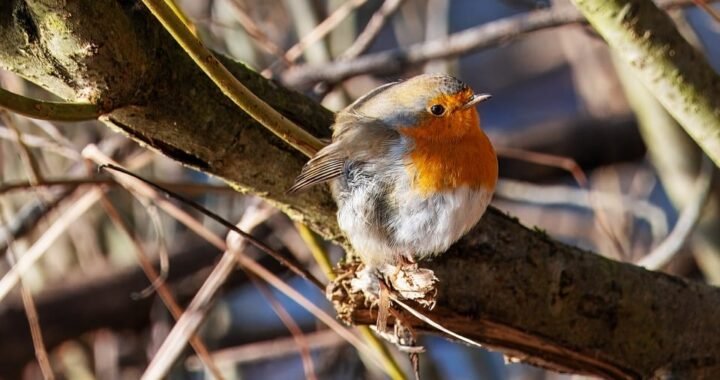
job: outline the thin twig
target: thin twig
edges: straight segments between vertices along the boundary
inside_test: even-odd
[[[98,105],[86,103],[73,103],[42,101],[15,94],[0,87],[0,106],[18,114],[36,119],[60,121],[81,121],[97,119],[102,114],[102,110]]]
[[[575,160],[571,158],[544,153],[530,151],[523,149],[504,147],[495,147],[498,155],[557,168],[564,169],[570,173],[581,188],[588,190],[587,194],[589,203],[593,206],[594,213],[600,230],[607,235],[616,251],[622,256],[625,251],[619,239],[610,225],[608,217],[603,208],[597,206],[597,202],[591,189],[586,174]]]
[[[259,47],[278,59],[283,60],[285,64],[289,66],[293,63],[287,60],[286,62],[283,50],[270,39],[248,14],[238,1],[240,0],[230,0],[229,3],[234,12],[238,22],[249,36],[253,38]]]
[[[140,266],[150,281],[156,288],[158,294],[176,321],[183,315],[183,310],[179,305],[166,285],[160,278],[142,244],[130,228],[123,220],[118,211],[104,194],[101,190],[101,203],[106,213],[117,229],[121,231],[132,243],[136,257]],[[197,334],[192,334],[189,338],[190,344],[214,377],[218,379],[223,379],[224,377],[213,361],[208,349]]]
[[[630,211],[637,219],[645,220],[650,227],[652,237],[654,241],[666,235],[668,230],[666,215],[661,208],[645,200],[627,196],[621,196],[622,204],[613,201],[618,199],[618,194],[561,185],[539,185],[522,181],[501,178],[498,182],[495,193],[496,197],[507,199],[511,201],[543,205],[571,205],[590,209],[594,211],[598,208],[620,211]],[[596,203],[590,202],[591,191]],[[627,205],[628,210],[622,205]]]
[[[304,36],[284,54],[283,59],[273,62],[270,66],[263,70],[262,75],[265,76],[269,75],[276,66],[278,64],[283,62],[292,64],[302,55],[306,48],[312,45],[322,39],[336,27],[355,9],[364,4],[368,0],[351,0],[344,3],[306,35]]]
[[[261,281],[258,277],[245,270],[247,276],[268,302],[273,310],[291,334],[294,342],[299,348],[306,379],[315,380],[317,379],[309,345],[304,333],[291,316],[278,300],[265,283]],[[249,231],[272,216],[274,209],[258,201],[257,203],[247,208],[244,213],[237,227],[243,230]],[[247,240],[236,234],[230,232],[226,238],[227,245],[236,251],[244,251],[248,244]]]
[[[21,137],[22,142],[29,147],[35,147],[40,148],[46,151],[61,155],[70,159],[75,160],[79,159],[80,157],[79,153],[75,150],[58,144],[43,137],[27,133],[23,133]],[[8,128],[4,127],[0,127],[0,139],[13,140],[15,139],[15,134]]]
[[[447,328],[436,322],[427,316],[408,305],[399,299],[393,294],[389,295],[393,302],[400,306],[414,316],[427,324],[448,335],[458,340],[473,346],[484,349],[485,347],[481,344],[475,341],[453,331]]]
[[[52,141],[65,148],[77,152],[77,157],[79,157],[79,151],[76,149],[74,144],[65,136],[60,131],[57,126],[52,121],[28,118],[28,120],[34,124],[44,132]]]
[[[269,288],[265,283],[260,281],[256,276],[250,274],[250,277],[257,288],[268,301],[271,307],[291,334],[295,343],[299,348],[301,360],[303,365],[304,375],[307,380],[317,380],[317,379],[309,345],[303,332],[287,311],[278,301]]]
[[[322,142],[279,113],[248,89],[228,71],[220,61],[201,43],[175,14],[167,4],[167,0],[142,0],[145,4],[166,29],[202,70],[218,87],[225,95],[250,116],[287,143],[307,156],[311,156],[324,146]]]
[[[390,378],[394,380],[402,380],[406,378],[400,367],[386,346],[371,330],[369,326],[365,325],[355,326],[367,343],[377,351],[381,358],[386,371]],[[295,225],[300,235],[310,250],[315,260],[322,269],[329,280],[334,280],[336,276],[328,257],[327,251],[323,245],[319,237],[309,227],[296,221]]]
[[[286,85],[296,88],[310,88],[321,81],[331,85],[351,77],[364,74],[386,74],[399,72],[406,68],[417,66],[431,60],[447,58],[461,55],[502,44],[529,33],[544,29],[584,22],[582,14],[573,7],[554,7],[522,14],[511,16],[490,22],[452,34],[446,38],[424,42],[382,52],[359,57],[353,60],[346,60],[320,65],[296,65],[282,74],[282,80]],[[692,0],[664,0],[657,3],[664,8],[669,8],[692,4]]]
[[[695,4],[702,8],[705,12],[711,16],[716,22],[720,23],[720,12],[719,12],[708,4],[705,0],[693,0]]]
[[[88,184],[101,184],[111,186],[118,186],[117,182],[111,178],[97,177],[82,177],[78,178],[54,179],[46,179],[41,183],[36,185],[28,181],[7,182],[0,186],[0,195],[13,191],[24,190],[35,187],[45,187],[66,186],[75,187]],[[217,185],[188,182],[172,182],[151,180],[161,186],[183,194],[192,195],[200,195],[212,192],[215,193],[221,193],[238,194],[237,191],[225,185]]]
[[[100,190],[94,189],[89,189],[74,203],[64,211],[60,218],[54,222],[43,234],[19,259],[16,264],[0,280],[0,301],[4,300],[8,293],[18,282],[22,274],[26,273],[29,268],[46,252],[63,233],[69,227],[75,223],[76,219],[82,215],[100,199]]]
[[[30,182],[37,185],[43,182],[43,176],[38,163],[35,157],[27,146],[23,141],[21,132],[12,118],[12,116],[0,108],[0,117],[8,128],[14,135],[13,141],[16,146],[26,173]]]
[[[154,205],[149,202],[143,204],[155,232],[156,240],[158,254],[157,254],[160,267],[160,273],[152,280],[150,285],[133,295],[135,299],[145,298],[149,296],[158,289],[161,285],[165,283],[169,275],[169,259],[166,241],[163,227],[158,210]],[[106,196],[102,196],[104,200],[108,200]]]
[[[251,343],[240,346],[228,348],[212,352],[213,359],[221,365],[228,364],[235,365],[282,357],[287,355],[296,353],[298,348],[294,343],[294,338],[279,338],[273,340]],[[331,330],[323,330],[306,334],[306,338],[311,349],[316,349],[330,348],[339,346],[346,342]],[[186,366],[193,371],[199,368],[200,363],[197,357],[191,356],[186,361]]]
[[[320,289],[324,289],[324,285],[311,273],[305,269],[289,261],[264,243],[259,241],[246,232],[199,204],[185,197],[159,185],[151,182],[123,168],[111,163],[102,163],[101,167],[122,173],[146,184],[182,202],[195,209],[229,229],[239,234],[257,248],[274,258],[280,263],[302,278],[307,280]]]
[[[6,297],[11,289],[17,284],[19,280],[47,251],[64,232],[69,227],[98,201],[103,190],[89,186],[85,188],[79,187],[77,193],[82,194],[74,203],[64,210],[58,219],[52,223],[48,229],[35,242],[18,260],[16,264],[0,279],[0,303]],[[142,155],[137,157],[127,164],[129,167],[136,168],[142,167],[148,162],[147,158],[152,156],[146,155]],[[10,236],[13,234],[6,232],[6,236]]]
[[[42,330],[36,306],[31,292],[23,283],[22,278],[19,283],[22,301],[25,312],[30,329],[33,346],[35,351],[35,355],[44,378],[48,380],[53,380],[55,377],[43,338]],[[8,243],[8,253],[7,258],[11,267],[14,266],[18,257],[13,248],[14,242],[11,237]],[[0,222],[5,225],[3,210],[0,210]]]
[[[299,222],[295,222],[294,224],[300,236],[311,253],[314,259],[328,280],[333,280],[335,276],[332,263],[330,261],[326,251],[322,245],[323,243],[319,236],[307,226]]]
[[[702,215],[704,206],[708,200],[708,196],[712,187],[712,181],[715,168],[712,162],[707,156],[703,155],[701,166],[698,177],[695,182],[690,199],[687,204],[683,209],[673,229],[663,242],[653,249],[650,253],[639,260],[636,264],[652,270],[658,270],[667,264],[680,250],[685,244]]]
[[[365,28],[357,37],[351,46],[347,49],[339,56],[339,60],[349,60],[354,58],[365,52],[375,39],[392,15],[398,10],[405,0],[385,0],[380,8],[376,11],[368,22]]]
[[[241,252],[227,249],[227,244],[190,215],[159,195],[151,185],[133,176],[121,176],[117,173],[116,178],[135,193],[151,199],[166,212],[213,245],[225,252],[208,279],[212,278],[213,282],[206,281],[196,295],[188,309],[201,310],[203,304],[192,306],[194,302],[208,302],[208,296],[229,274],[237,263],[265,281],[293,300],[335,331],[360,351],[367,355],[382,369],[381,361],[375,352],[323,310],[258,263]],[[180,353],[189,335],[197,329],[202,321],[202,316],[195,313],[184,313],[168,336],[143,376],[143,379],[158,379],[164,375]],[[106,157],[95,147],[91,145],[83,149],[83,156],[94,160],[97,164],[106,166],[114,163]],[[233,225],[234,231],[262,250],[265,245]],[[230,223],[222,220],[223,226]],[[210,212],[216,218],[223,219]],[[275,251],[273,255],[280,256]],[[177,194],[165,193],[173,196]]]

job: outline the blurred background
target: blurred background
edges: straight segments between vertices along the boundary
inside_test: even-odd
[[[448,72],[493,98],[479,107],[483,126],[499,151],[501,180],[493,204],[558,239],[606,256],[712,284],[720,284],[720,183],[695,144],[651,96],[610,53],[602,40],[586,25],[579,23],[568,0],[180,0],[176,1],[206,45],[316,99],[336,111],[376,86],[425,72]],[[137,379],[173,325],[173,319],[136,263],[139,245],[167,278],[165,283],[180,304],[186,305],[206,278],[221,253],[172,218],[136,200],[128,192],[86,168],[78,152],[91,142],[140,174],[180,191],[232,222],[242,220],[254,236],[301,263],[322,279],[323,273],[312,258],[309,242],[289,219],[255,197],[238,194],[221,183],[138,146],[96,122],[78,124],[37,121],[0,111],[0,225],[0,247],[7,252],[0,264],[0,273],[6,273],[16,258],[36,248],[54,226],[65,224],[62,233],[48,245],[42,259],[23,276],[23,293],[18,287],[0,306],[0,378],[42,379],[26,314],[30,293],[39,312],[50,365],[58,379]],[[308,358],[317,379],[384,379],[386,375],[297,304],[277,292],[260,289],[238,270],[224,286],[200,333],[221,372],[229,379],[306,379]],[[571,377],[520,364],[507,363],[501,354],[471,348],[432,336],[423,336],[422,379],[553,379]],[[701,9],[697,1],[663,1],[675,5],[668,11],[685,37],[707,56],[716,71],[720,68],[720,7]],[[263,264],[330,313],[334,313],[322,294],[275,263],[247,247]],[[172,379],[211,378],[189,348],[170,374]],[[282,306],[303,332],[311,352],[304,364],[294,339],[274,309]],[[3,88],[37,97],[45,96],[40,89],[7,72],[0,72]],[[87,183],[104,185],[112,206],[85,191],[73,191]],[[222,237],[225,232],[218,224],[191,210],[202,224]],[[31,189],[31,183],[45,179],[66,185]],[[77,218],[68,216],[83,199],[91,205]],[[393,348],[391,353],[409,374],[408,358]],[[337,247],[322,243],[336,262],[344,253]],[[112,207],[120,214],[111,219]]]

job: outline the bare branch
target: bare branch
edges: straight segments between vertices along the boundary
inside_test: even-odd
[[[283,83],[294,88],[307,89],[321,81],[330,85],[360,74],[389,74],[399,72],[403,69],[423,64],[431,60],[453,57],[496,46],[535,31],[571,24],[584,22],[583,14],[571,7],[545,9],[504,18],[452,34],[446,38],[434,40],[360,57],[354,60],[338,61],[324,65],[310,65],[294,66],[281,75]],[[693,3],[689,0],[667,0],[658,3],[667,8]]]
[[[713,161],[720,167],[720,81],[720,77],[709,64],[706,58],[680,35],[669,16],[649,0],[608,1],[602,0],[573,0],[574,4],[581,10],[598,33],[602,35],[619,59],[629,64],[631,70]]]

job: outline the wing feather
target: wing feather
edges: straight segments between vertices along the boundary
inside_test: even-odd
[[[296,179],[294,184],[288,191],[288,193],[296,193],[316,184],[323,183],[342,175],[344,169],[346,158],[337,151],[335,144],[331,144],[323,149],[304,166],[300,174]]]
[[[393,141],[397,141],[400,137],[398,132],[381,124],[377,120],[368,118],[360,114],[354,114],[350,112],[344,112],[343,115],[334,126],[333,142],[319,151],[303,168],[292,187],[286,192],[291,193],[296,193],[306,189],[311,186],[329,181],[343,175],[347,162],[352,161],[372,162],[386,156]],[[382,86],[383,90],[391,85]]]

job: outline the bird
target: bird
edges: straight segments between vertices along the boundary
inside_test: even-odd
[[[389,83],[370,91],[336,114],[331,143],[317,152],[307,163],[288,192],[295,193],[322,183],[328,183],[338,207],[337,220],[340,228],[363,263],[370,268],[416,262],[442,253],[469,231],[481,218],[492,199],[498,176],[498,161],[493,145],[481,127],[476,105],[491,96],[486,94],[475,94],[471,88],[455,77],[444,74],[423,74],[405,80]]]

